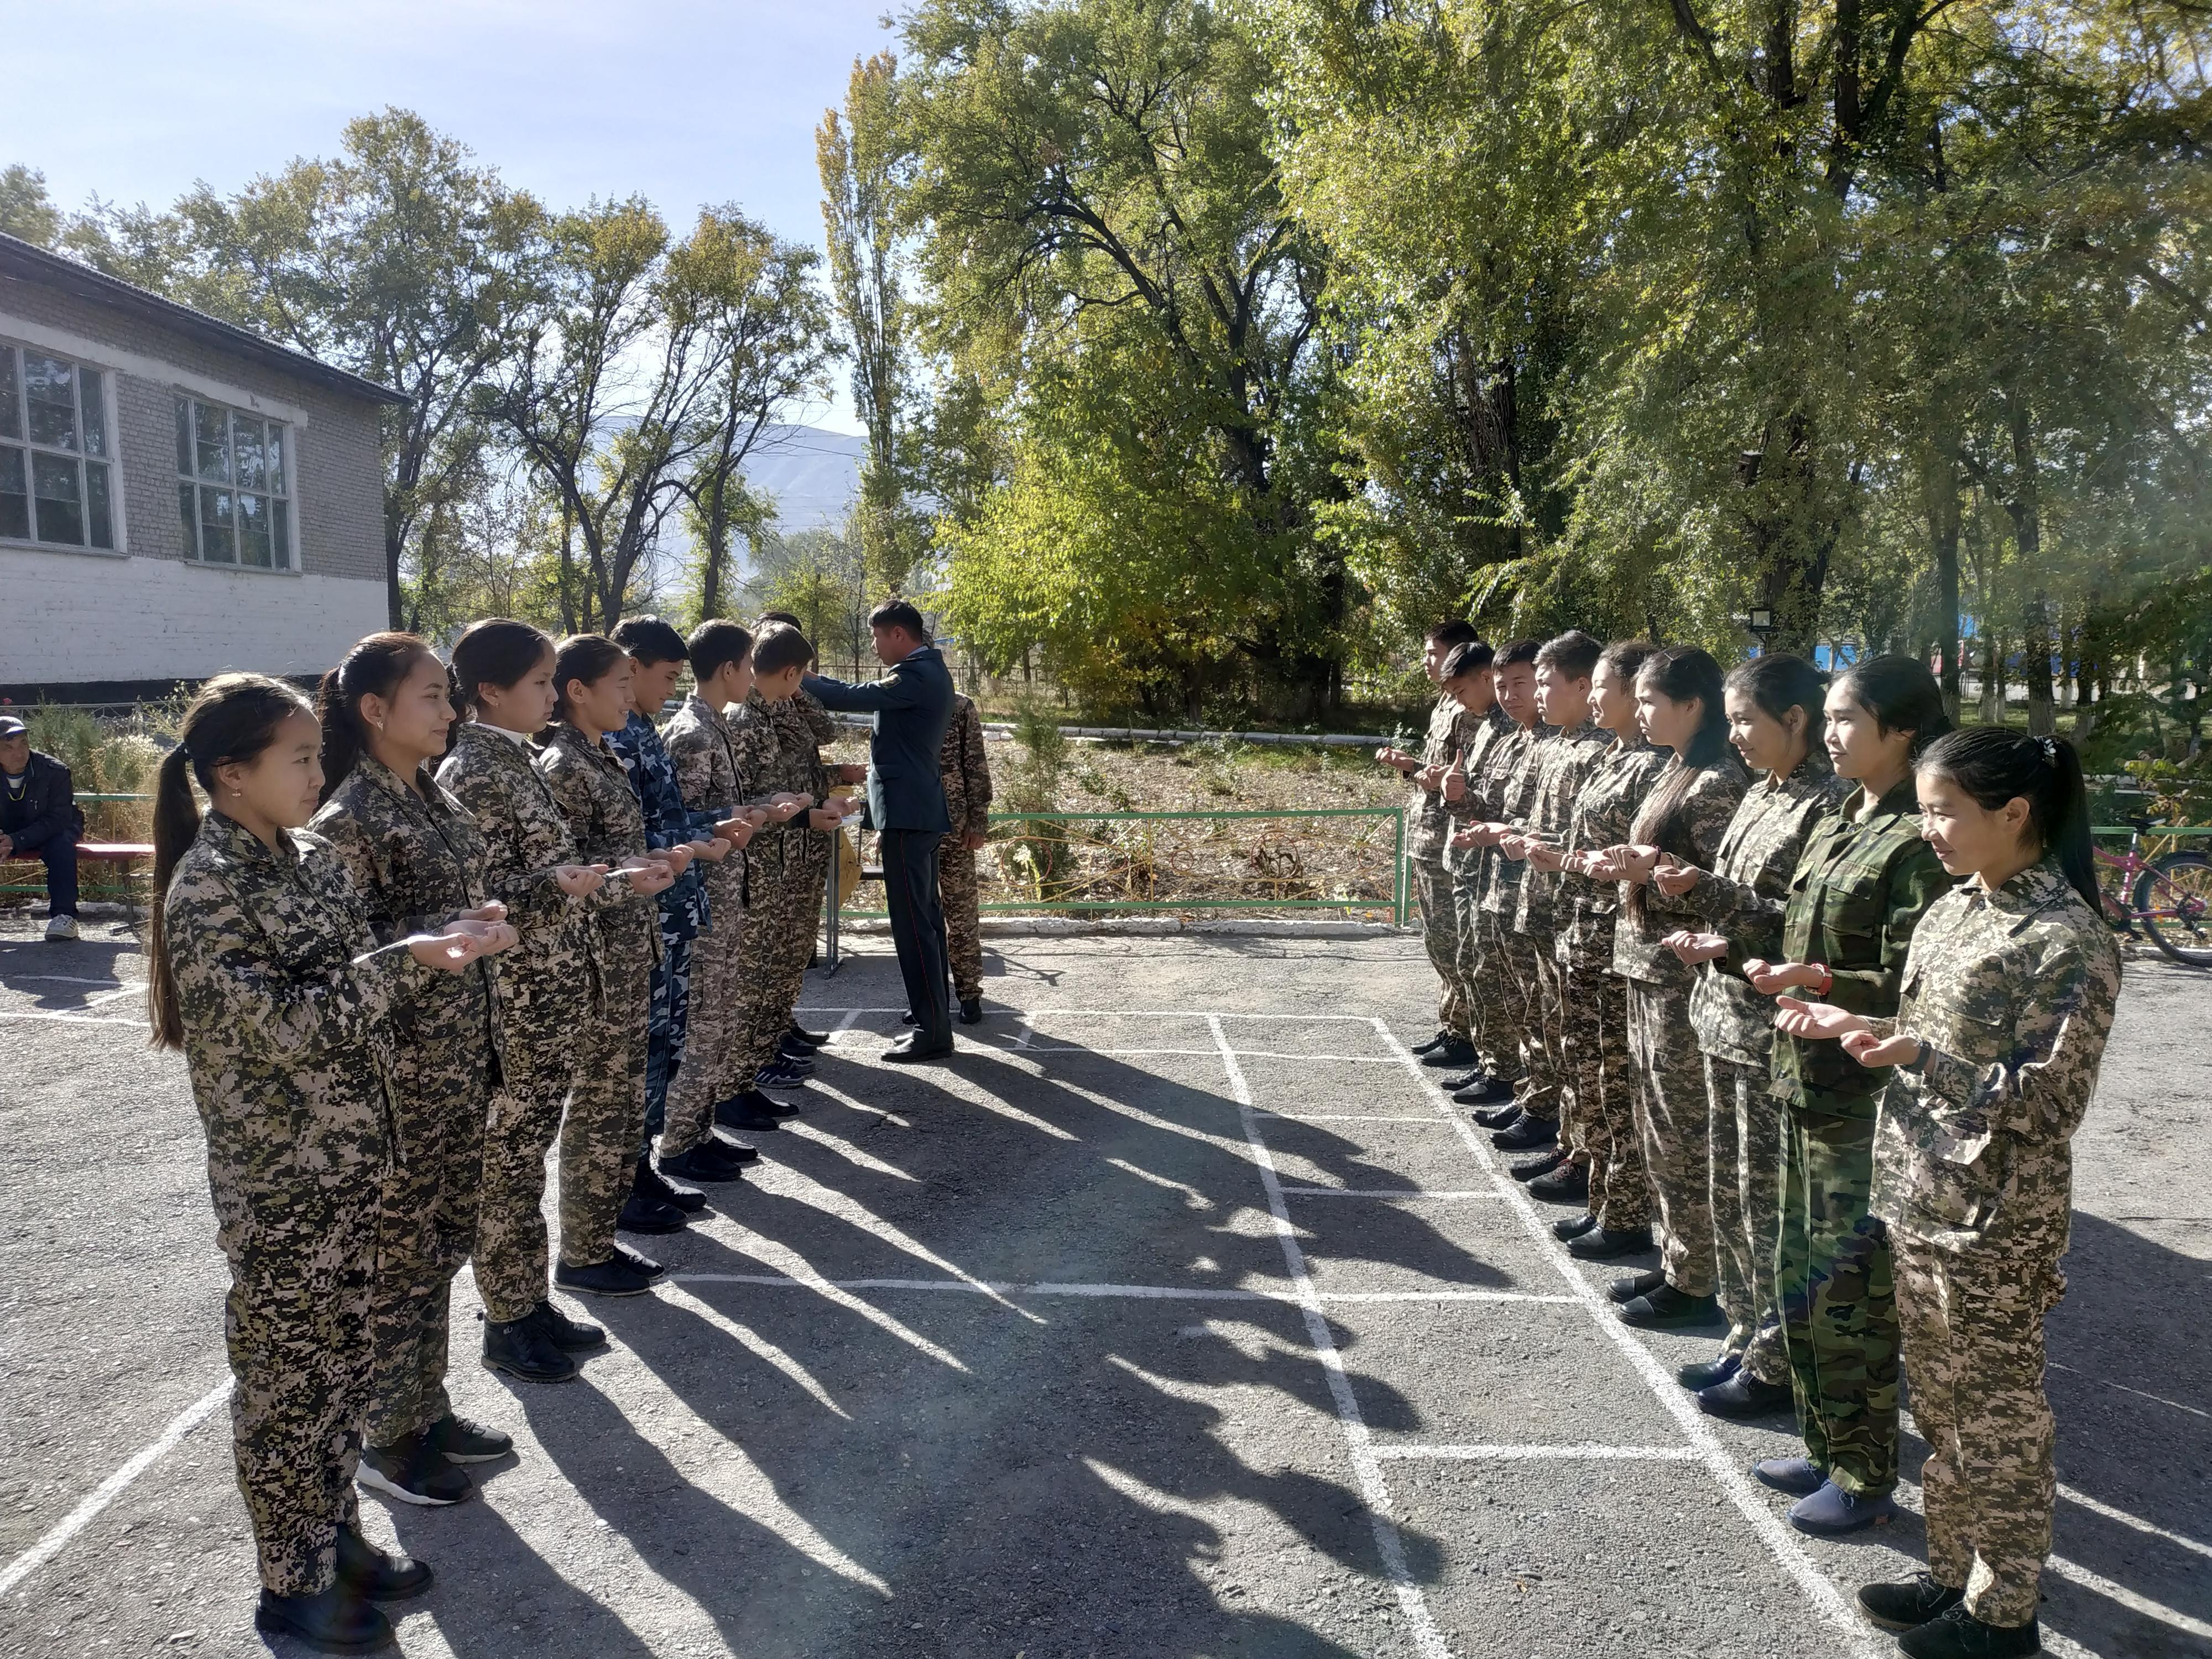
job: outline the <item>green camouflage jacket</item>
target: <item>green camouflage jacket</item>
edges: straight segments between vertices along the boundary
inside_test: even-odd
[[[1571,825],[1575,805],[1582,789],[1613,747],[1613,734],[1585,722],[1571,729],[1558,729],[1534,745],[1532,753],[1537,772],[1534,795],[1523,817],[1516,820],[1516,827],[1529,836],[1553,847],[1564,846]],[[1513,866],[1519,871],[1515,929],[1549,939],[1563,919],[1558,900],[1562,878],[1522,861]]]
[[[1749,782],[1747,774],[1732,751],[1694,772],[1685,794],[1675,802],[1650,842],[1681,861],[1710,869]],[[1690,987],[1693,973],[1658,941],[1683,925],[1686,917],[1666,908],[1672,903],[1655,885],[1644,884],[1635,899],[1624,882],[1614,930],[1613,972],[1646,983]],[[1679,757],[1671,757],[1652,783],[1638,813],[1684,769]],[[1632,822],[1628,840],[1639,839],[1637,827]]]
[[[980,715],[971,698],[956,692],[953,701],[953,713],[940,754],[940,769],[952,840],[967,834],[986,834],[993,790]]]
[[[525,1050],[522,1057],[503,1051],[503,1061],[564,1052],[576,1027],[599,1007],[599,966],[592,912],[629,896],[628,885],[611,882],[585,899],[573,899],[560,890],[553,876],[558,866],[585,863],[567,820],[532,763],[532,750],[525,741],[491,726],[471,720],[456,726],[453,747],[438,769],[437,781],[469,813],[486,842],[487,863],[483,886],[489,897],[504,902],[520,938],[516,947],[501,955],[495,984],[502,1042]]]
[[[1837,811],[1852,786],[1835,776],[1823,746],[1816,742],[1806,758],[1786,779],[1761,778],[1749,787],[1723,837],[1713,865],[1686,893],[1672,898],[1654,892],[1654,901],[1680,926],[1721,933],[1731,942],[1728,954],[1698,969],[1690,1001],[1691,1019],[1703,1052],[1743,1066],[1768,1066],[1774,1036],[1774,1000],[1757,992],[1741,975],[1746,960],[1780,958],[1784,903],[1804,846],[1816,827]]]
[[[373,755],[363,755],[309,825],[324,836],[345,866],[378,940],[387,944],[438,927],[487,902],[488,847],[473,818],[425,769],[418,775],[419,795]],[[480,959],[459,974],[434,973],[394,1005],[403,1088],[419,1091],[444,1079],[453,1085],[447,1097],[486,1084],[498,1040],[494,1012],[498,957]]]
[[[1467,816],[1477,822],[1511,823],[1524,816],[1536,785],[1535,751],[1540,742],[1555,730],[1540,722],[1527,729],[1515,726],[1496,741],[1484,759],[1480,772],[1469,769],[1468,798],[1474,805]],[[1474,860],[1480,911],[1509,923],[1516,904],[1521,866],[1507,861],[1495,846],[1469,849]]]
[[[1458,747],[1449,761],[1455,761],[1467,780],[1467,787],[1458,800],[1443,800],[1442,808],[1448,819],[1443,860],[1459,883],[1478,882],[1487,849],[1450,848],[1449,833],[1483,817],[1484,781],[1492,770],[1510,765],[1524,732],[1494,702],[1481,717],[1466,717],[1461,724]]]
[[[2063,1291],[2057,1264],[2067,1248],[2071,1198],[2070,1141],[2091,1103],[2121,984],[2120,956],[2109,930],[2049,858],[1990,890],[1974,878],[1934,900],[1912,936],[1897,1019],[1875,1022],[1881,1033],[1917,1036],[1929,1046],[1919,1068],[1893,1070],[1881,1096],[1875,1144],[1875,1210],[1893,1226],[1947,1250],[1996,1252],[2027,1290],[2021,1312],[2039,1317]]]
[[[1791,880],[1784,920],[1781,960],[1825,965],[1833,975],[1832,986],[1817,999],[1869,1017],[1893,1017],[1914,929],[1929,905],[1952,884],[1931,848],[1921,838],[1915,785],[1910,775],[1879,800],[1866,818],[1856,817],[1866,793],[1857,787],[1811,835]],[[1886,1073],[1861,1067],[1832,1042],[1803,1041],[1778,1034],[1771,1053],[1775,1095],[1807,1112],[1872,1119]]]
[[[566,720],[557,720],[538,736],[533,764],[568,825],[584,861],[615,866],[648,850],[640,802],[618,758],[604,738],[593,741]],[[625,882],[615,885],[621,902],[606,903],[592,912],[601,966],[606,973],[649,976],[662,949],[655,903],[640,896]]]
[[[1604,751],[1577,796],[1564,845],[1568,853],[1595,851],[1626,842],[1638,807],[1654,781],[1671,758],[1671,751],[1653,747],[1639,735],[1630,744],[1618,743]],[[1615,921],[1620,897],[1620,885],[1563,872],[1559,876],[1559,955],[1561,962],[1611,970]]]
[[[394,1060],[391,1012],[396,1000],[421,992],[431,975],[399,945],[380,945],[343,863],[323,838],[309,830],[279,831],[275,850],[219,811],[210,811],[176,866],[162,900],[167,953],[176,986],[188,1073],[207,1139],[210,1188],[222,1249],[234,1259],[262,1248],[314,1252],[319,1219],[376,1194],[391,1164],[403,1154],[387,1086]]]
[[[1440,792],[1425,790],[1416,785],[1411,790],[1406,807],[1407,856],[1433,862],[1443,860],[1453,825],[1449,808]],[[1477,723],[1451,695],[1441,694],[1433,706],[1419,759],[1422,767],[1447,767],[1463,746]]]
[[[821,770],[815,758],[819,750],[810,740],[804,747],[792,741],[795,726],[789,713],[777,714],[782,704],[769,702],[756,689],[726,715],[740,771],[760,793],[804,793],[823,799]],[[787,859],[795,870],[809,835],[820,836],[805,828],[805,812],[783,823],[765,826],[749,848],[756,873],[770,870],[781,877]],[[795,729],[812,731],[802,713]]]
[[[754,787],[754,773],[759,769],[758,756],[742,755],[729,719],[693,693],[661,729],[662,740],[673,762],[679,787],[687,807],[703,811],[708,804],[764,805],[769,792]],[[752,853],[770,834],[769,825],[757,830],[747,848],[733,851],[717,866],[708,866],[707,884],[713,905],[728,902],[742,908],[746,902],[747,874]]]

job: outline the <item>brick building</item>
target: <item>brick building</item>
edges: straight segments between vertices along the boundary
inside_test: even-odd
[[[149,695],[234,667],[290,675],[319,674],[356,639],[385,625],[387,611],[379,425],[382,408],[405,401],[393,392],[16,239],[0,234],[0,694],[16,701],[109,701]]]

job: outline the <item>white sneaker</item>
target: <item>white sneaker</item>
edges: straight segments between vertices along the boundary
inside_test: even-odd
[[[44,938],[48,942],[79,939],[80,931],[77,918],[69,915],[57,915],[51,918],[46,927]]]

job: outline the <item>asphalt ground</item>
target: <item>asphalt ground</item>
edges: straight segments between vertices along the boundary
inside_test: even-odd
[[[1631,1334],[1609,1317],[1601,1272],[1567,1259],[1486,1146],[1402,1048],[1429,1030],[1429,970],[1412,940],[1000,939],[989,954],[988,1022],[949,1066],[906,1072],[873,1059],[896,1028],[897,979],[884,943],[865,939],[835,978],[809,975],[810,1021],[837,1029],[804,1116],[683,1236],[641,1243],[676,1269],[656,1296],[585,1307],[615,1338],[568,1387],[511,1385],[477,1364],[478,1304],[465,1273],[456,1290],[453,1393],[461,1410],[515,1435],[515,1456],[477,1468],[481,1499],[436,1512],[366,1500],[367,1526],[434,1564],[437,1585],[393,1610],[409,1656],[1672,1656],[1799,1659],[1895,1650],[1848,1610],[1856,1584],[1910,1571],[1922,1540],[1916,1515],[1843,1543],[1800,1537],[1747,1467],[1795,1443],[1787,1425],[1711,1423],[1670,1379],[1713,1335]],[[221,1299],[201,1139],[179,1060],[145,1048],[136,944],[116,927],[52,946],[0,922],[0,1655],[257,1654],[252,1544],[231,1474]],[[2141,1659],[2212,1653],[2212,1223],[2211,977],[2133,961],[2099,1099],[2081,1137],[2071,1292],[2050,1329],[2063,1493],[2044,1614],[2051,1651]]]

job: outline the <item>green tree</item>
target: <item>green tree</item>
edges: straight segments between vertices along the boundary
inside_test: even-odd
[[[52,246],[62,231],[63,216],[49,198],[44,173],[21,164],[11,164],[0,172],[0,232],[44,247]]]

